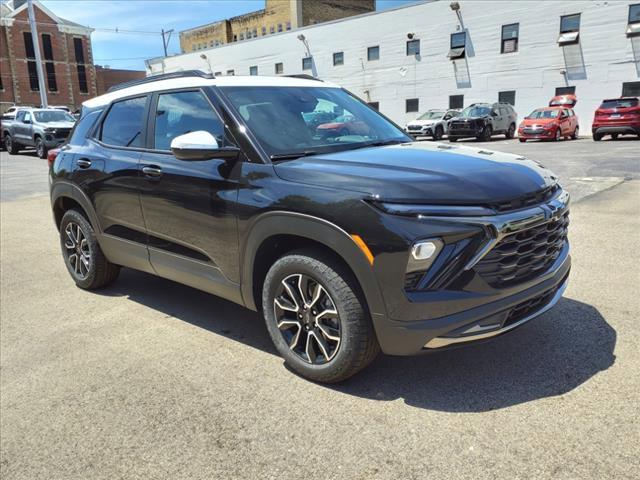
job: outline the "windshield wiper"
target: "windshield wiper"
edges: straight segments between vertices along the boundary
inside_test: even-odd
[[[294,160],[298,158],[315,155],[319,152],[311,151],[304,151],[302,152],[296,152],[276,154],[272,154],[269,158],[273,161],[286,160]]]
[[[379,147],[383,146],[396,145],[400,144],[407,143],[407,141],[395,139],[396,140],[389,140],[372,142],[355,145],[354,144],[353,149],[367,148],[372,147]]]

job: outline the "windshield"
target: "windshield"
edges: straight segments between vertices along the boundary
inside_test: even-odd
[[[559,115],[560,111],[558,110],[535,110],[525,118],[534,119],[540,119],[557,118]]]
[[[459,117],[467,118],[472,117],[481,117],[489,115],[491,111],[491,107],[485,106],[471,106],[466,108],[460,113]]]
[[[65,122],[75,122],[75,118],[66,112],[61,110],[46,110],[42,111],[34,111],[33,113],[37,122],[40,123]]]
[[[422,120],[439,119],[443,117],[445,113],[446,112],[440,111],[429,111],[418,117],[417,120]]]
[[[604,100],[600,108],[604,109],[623,108],[637,107],[639,104],[638,98],[630,98],[628,99],[624,99]]]
[[[244,87],[220,87],[223,92],[238,111],[265,151],[273,157],[299,154],[306,155],[352,149],[370,144],[395,141],[400,142],[412,141],[401,130],[365,104],[345,91],[337,88],[319,87]]]

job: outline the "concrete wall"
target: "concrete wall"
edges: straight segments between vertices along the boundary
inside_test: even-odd
[[[569,2],[536,0],[502,1],[460,0],[462,27],[456,15],[449,7],[449,1],[430,2],[310,27],[212,49],[206,52],[214,72],[232,70],[238,75],[249,75],[249,66],[258,65],[259,75],[274,75],[274,63],[284,62],[284,74],[312,73],[302,70],[302,58],[306,56],[304,45],[296,37],[303,32],[308,42],[319,77],[340,84],[365,100],[379,102],[381,111],[399,123],[411,120],[416,114],[405,114],[405,99],[418,97],[421,111],[448,106],[449,96],[463,94],[465,105],[481,101],[497,101],[499,91],[516,90],[515,107],[521,118],[535,108],[546,105],[558,86],[574,85],[579,101],[576,109],[583,133],[588,132],[594,111],[604,97],[615,97],[621,94],[622,82],[640,81],[640,37],[629,38],[625,35],[629,6],[637,0],[609,1],[576,0]],[[563,47],[558,45],[560,15],[581,13],[580,44]],[[164,58],[164,70],[209,69],[198,53]],[[461,28],[467,32],[467,58],[454,62],[447,58],[451,34]],[[519,23],[519,47],[516,53],[501,54],[501,25]],[[413,33],[421,42],[421,56],[406,56],[407,33]],[[367,46],[380,46],[380,60],[367,62]],[[344,51],[344,65],[333,67],[332,54],[339,51]],[[151,63],[154,74],[162,71],[162,62]]]

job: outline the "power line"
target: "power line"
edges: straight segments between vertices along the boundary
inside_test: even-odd
[[[95,31],[100,32],[119,33],[123,34],[142,35],[161,35],[162,31],[143,31],[137,30],[121,29],[117,27],[113,28],[103,27],[95,27],[80,25],[81,27],[93,29]],[[56,23],[50,22],[36,22],[37,25],[56,26],[61,25]],[[17,23],[23,23],[28,24],[29,22],[25,20],[21,20],[15,19],[14,22]],[[74,25],[63,24],[62,25],[72,26]]]

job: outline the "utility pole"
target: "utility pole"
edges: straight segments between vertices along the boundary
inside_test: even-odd
[[[167,50],[171,35],[174,30],[172,29],[165,31],[163,28],[161,31],[163,44],[164,54],[165,58],[168,55]],[[165,35],[167,35],[166,39],[165,40]]]
[[[47,108],[48,106],[47,95],[45,87],[44,75],[41,58],[37,29],[32,0],[27,0],[28,11],[28,15],[32,38],[33,48],[34,46],[35,59],[37,70],[39,89],[41,100],[42,108]]]

